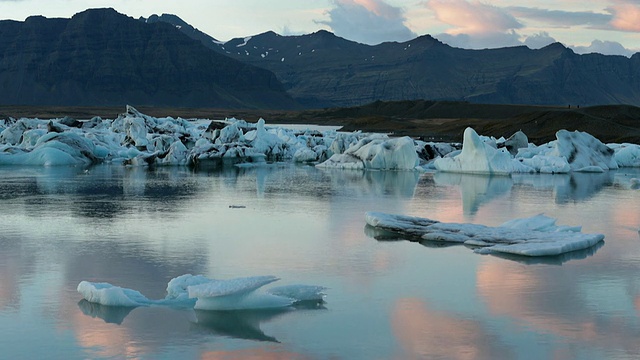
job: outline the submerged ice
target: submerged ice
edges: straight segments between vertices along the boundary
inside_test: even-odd
[[[209,279],[201,275],[184,274],[169,281],[166,291],[168,295],[163,299],[155,300],[149,299],[136,290],[118,287],[108,283],[97,283],[85,281],[80,282],[76,290],[89,302],[109,306],[134,307],[156,305],[183,307],[191,307],[201,310],[232,310],[284,308],[303,302],[323,302],[325,287],[312,285],[289,285],[272,288],[262,291],[256,291],[268,284],[280,280],[274,276],[261,276],[247,277],[224,280]]]
[[[365,217],[366,222],[369,226],[423,241],[438,241],[464,244],[475,247],[475,252],[483,254],[496,253],[503,253],[526,256],[555,256],[574,251],[586,249],[596,245],[604,239],[604,234],[585,234],[580,232],[581,227],[563,226],[557,226],[555,219],[542,215],[521,219],[512,220],[497,227],[491,227],[475,224],[443,223],[431,219],[374,212],[368,212]]]

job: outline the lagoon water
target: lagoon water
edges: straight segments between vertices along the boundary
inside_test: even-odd
[[[186,168],[133,168],[103,165],[84,170],[77,168],[0,168],[0,359],[84,359],[88,358],[193,359],[269,358],[281,359],[638,359],[640,348],[640,190],[633,189],[629,179],[640,177],[638,170],[620,170],[602,174],[482,176],[436,173],[360,171],[324,171],[311,166],[277,165],[255,168],[231,168],[194,171]],[[444,221],[498,225],[510,219],[542,213],[557,218],[560,225],[583,225],[583,232],[605,233],[605,243],[591,250],[552,258],[507,258],[475,254],[465,246],[403,241],[365,228],[364,214],[367,210],[426,217]],[[163,298],[168,280],[188,272],[221,279],[257,275],[277,275],[280,285],[301,283],[328,286],[326,304],[285,311],[206,312],[163,307],[113,308],[87,303],[75,290],[80,280],[102,281],[137,290],[151,298]]]

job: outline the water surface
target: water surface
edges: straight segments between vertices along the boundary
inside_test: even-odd
[[[631,190],[629,180],[640,175],[636,170],[622,170],[603,174],[483,176],[402,172],[325,171],[309,166],[275,165],[261,168],[232,168],[195,171],[184,168],[151,169],[99,166],[85,170],[77,168],[0,168],[0,347],[8,358],[61,358],[219,359],[223,358],[384,359],[436,358],[447,359],[627,359],[636,359],[640,353],[640,190]],[[513,218],[544,214],[557,218],[560,225],[583,225],[583,231],[605,233],[605,243],[587,251],[543,259],[478,255],[462,245],[422,244],[391,238],[365,227],[364,212],[377,211],[427,217],[442,221],[498,225]],[[110,308],[82,301],[75,289],[80,280],[103,281],[140,291],[150,298],[164,298],[167,281],[186,272],[220,279],[264,274],[280,276],[279,285],[303,283],[329,287],[325,305],[284,311],[199,312],[162,307]]]

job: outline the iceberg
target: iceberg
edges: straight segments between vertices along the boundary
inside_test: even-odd
[[[107,306],[133,307],[146,306],[152,304],[152,301],[137,291],[112,285],[108,283],[94,283],[86,281],[81,281],[77,287],[77,291],[82,295],[85,300],[92,303],[96,303]]]
[[[149,299],[136,290],[118,287],[104,282],[98,283],[81,281],[76,289],[83,297],[88,302],[106,306],[135,307],[156,305],[178,307],[190,307],[200,310],[234,310],[286,308],[300,303],[309,302],[323,303],[326,287],[310,285],[289,285],[278,287],[261,292],[255,292],[260,288],[280,279],[274,276],[259,276],[238,278],[226,280],[210,279],[202,275],[185,274],[170,280],[167,286],[167,296],[163,299],[155,300]]]
[[[502,253],[525,256],[555,256],[575,251],[589,248],[603,241],[605,235],[599,234],[585,234],[580,232],[580,227],[555,225],[556,220],[542,215],[510,221],[497,227],[491,227],[475,224],[443,223],[431,219],[374,212],[367,212],[365,218],[366,222],[369,226],[389,232],[400,234],[419,241],[434,241],[458,243],[475,247],[475,252],[481,254]]]
[[[614,158],[619,167],[640,167],[640,145],[625,143],[620,144],[608,144],[606,145],[614,151]]]
[[[89,166],[96,163],[112,163],[130,166],[217,166],[221,164],[256,164],[285,161],[300,163],[313,163],[322,168],[392,170],[433,169],[445,172],[493,174],[535,173],[602,172],[622,166],[640,166],[640,146],[629,144],[604,144],[585,132],[560,130],[556,134],[557,140],[538,146],[528,144],[526,135],[519,131],[508,139],[480,136],[471,128],[466,129],[461,150],[459,144],[426,142],[406,137],[393,138],[383,134],[369,134],[358,131],[351,133],[338,132],[334,129],[323,131],[306,129],[302,131],[280,127],[269,127],[262,118],[255,124],[233,118],[222,120],[155,118],[142,113],[127,105],[126,111],[113,120],[96,117],[80,121],[66,117],[46,120],[25,118],[0,120],[0,165],[65,166]]]
[[[607,146],[591,135],[585,132],[576,131],[572,132],[565,130],[561,130],[556,133],[557,139],[541,146],[530,146],[525,149],[520,149],[516,157],[526,165],[533,167],[537,172],[550,173],[587,172],[596,173],[620,168],[614,156],[614,150]]]
[[[468,128],[464,131],[462,151],[457,156],[439,158],[434,161],[434,165],[437,170],[447,172],[475,173],[484,174],[508,174],[516,172],[534,172],[533,168],[529,167],[514,159],[506,148],[498,149],[483,141],[473,128]]]
[[[437,170],[447,172],[493,174],[532,173],[602,172],[619,167],[618,161],[625,164],[633,164],[636,153],[632,150],[626,150],[617,157],[613,156],[615,152],[611,145],[607,146],[588,133],[578,131],[570,132],[566,130],[559,130],[556,134],[557,139],[541,146],[530,145],[524,146],[527,136],[520,132],[515,134],[507,140],[498,142],[505,147],[498,148],[495,141],[489,141],[480,136],[471,128],[465,129],[462,151],[454,156],[439,158],[434,161],[434,165]]]
[[[362,169],[403,170],[413,170],[419,163],[419,159],[415,147],[414,142],[410,137],[392,138],[388,138],[385,136],[373,135],[360,140],[346,149],[343,154],[335,154],[326,161],[315,166],[323,168]]]

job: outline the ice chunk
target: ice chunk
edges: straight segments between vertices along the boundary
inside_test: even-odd
[[[307,285],[287,285],[269,289],[268,292],[273,295],[288,298],[293,300],[297,302],[308,301],[322,301],[326,295],[324,292],[326,288],[321,286]]]
[[[556,140],[538,147],[532,146],[526,149],[521,149],[516,157],[520,159],[523,163],[533,167],[539,172],[552,173],[559,173],[572,171],[579,172],[602,172],[612,169],[618,169],[618,164],[614,156],[614,150],[606,146],[597,139],[588,133],[576,131],[572,132],[565,130],[561,130],[556,133]]]
[[[365,217],[368,225],[387,231],[395,232],[419,240],[453,242],[482,247],[478,248],[475,252],[484,254],[496,252],[527,256],[554,256],[573,251],[590,248],[604,239],[604,234],[582,234],[577,227],[557,227],[554,219],[539,215],[531,218],[511,221],[499,227],[490,227],[474,224],[442,223],[434,220],[407,216],[368,212]]]
[[[179,307],[191,307],[202,310],[270,309],[288,307],[298,302],[317,301],[321,302],[325,296],[324,287],[311,285],[290,285],[277,287],[265,292],[255,292],[260,288],[280,279],[274,276],[259,276],[220,280],[210,279],[202,275],[185,274],[170,280],[166,287],[167,294],[164,299],[150,300],[137,291],[119,287],[106,283],[94,283],[83,281],[78,285],[77,290],[88,302],[111,306],[120,306],[131,307],[147,305],[157,305]]]
[[[193,298],[202,297],[214,297],[230,295],[246,294],[272,282],[279,280],[279,278],[272,276],[256,276],[254,277],[249,277],[226,280],[212,280],[206,283],[190,286],[188,288],[189,297]]]
[[[401,170],[410,170],[415,168],[419,163],[419,159],[416,152],[413,140],[409,137],[395,138],[380,138],[380,136],[370,136],[349,147],[343,154],[335,154],[322,164],[316,166],[321,167],[329,168],[370,169]]]
[[[625,143],[621,144],[607,144],[608,147],[614,150],[614,158],[619,167],[640,167],[640,145]]]
[[[519,149],[528,147],[528,137],[523,132],[519,130],[506,140],[504,141],[504,145],[511,155],[515,156],[518,152]]]
[[[578,131],[570,132],[566,130],[561,130],[556,133],[557,140],[554,144],[554,148],[549,155],[560,156],[565,157],[574,171],[586,171],[593,172],[596,167],[602,171],[619,168],[613,156],[614,151],[588,133]]]
[[[77,287],[77,291],[82,295],[84,299],[90,302],[108,306],[134,307],[150,305],[151,301],[139,292],[131,289],[123,288],[106,283],[94,283],[86,281],[81,281]]]
[[[462,150],[459,154],[451,158],[448,157],[436,159],[434,165],[437,170],[449,172],[477,173],[488,174],[508,174],[516,172],[534,172],[533,168],[529,167],[514,159],[506,149],[498,149],[484,142],[478,134],[471,128],[465,129]]]
[[[188,293],[188,287],[191,286],[198,285],[210,282],[212,280],[202,275],[185,274],[172,279],[168,282],[166,290],[167,294],[165,299],[185,299],[189,298]]]

